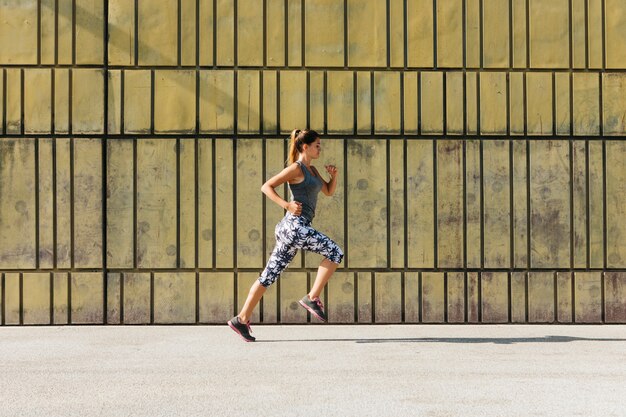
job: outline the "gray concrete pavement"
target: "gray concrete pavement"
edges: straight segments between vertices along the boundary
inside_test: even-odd
[[[253,326],[258,343],[244,343],[226,326],[32,327],[0,327],[0,416],[45,416],[337,416],[626,416],[626,326],[382,326],[343,326],[321,325],[295,326]]]

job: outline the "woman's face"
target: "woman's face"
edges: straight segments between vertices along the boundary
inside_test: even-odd
[[[304,151],[311,159],[315,159],[319,158],[321,151],[321,141],[319,137],[314,141],[314,142],[305,146],[305,150]]]

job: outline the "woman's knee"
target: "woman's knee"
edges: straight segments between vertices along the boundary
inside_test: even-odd
[[[326,257],[328,260],[338,265],[342,262],[344,255],[343,251],[337,246],[335,246],[331,252]]]
[[[267,288],[273,284],[275,282],[276,278],[270,279],[272,278],[261,276],[258,279],[259,284],[265,288]]]

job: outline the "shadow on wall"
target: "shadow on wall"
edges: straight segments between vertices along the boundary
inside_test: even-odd
[[[225,112],[229,111],[233,114],[233,106],[237,106],[237,112],[246,116],[248,123],[252,120],[259,120],[260,114],[251,107],[248,95],[248,102],[242,101],[243,102],[235,101],[232,88],[225,91],[220,88],[211,88],[211,85],[206,88],[199,88],[200,101],[206,103],[210,106],[214,106],[215,117],[218,118]],[[88,31],[96,36],[102,36],[104,32],[103,27],[104,23],[108,25],[108,37],[107,42],[114,42],[118,47],[122,48],[126,47],[121,40],[125,38],[126,33],[116,25],[111,25],[108,21],[108,15],[102,20],[76,2],[76,15],[81,15],[80,27]],[[136,40],[138,52],[144,55],[153,57],[154,62],[166,62],[169,60],[160,51],[142,42],[138,37]],[[189,86],[195,86],[195,82],[190,84],[181,82],[182,79],[178,77],[168,77],[173,81],[181,88],[186,90],[195,97],[196,93],[196,89]],[[137,69],[145,69],[158,68],[158,66],[145,66]],[[180,67],[182,71],[196,71],[195,69],[185,68]],[[44,7],[50,7],[49,3],[43,2]],[[63,12],[67,13],[66,9],[59,9],[59,13]],[[72,16],[67,14],[66,18],[71,21]],[[129,62],[133,63],[134,57],[130,56]],[[126,85],[125,88],[132,88],[132,85]],[[139,25],[140,19],[134,24]],[[170,69],[169,71],[179,71]],[[216,120],[214,123],[218,124]]]

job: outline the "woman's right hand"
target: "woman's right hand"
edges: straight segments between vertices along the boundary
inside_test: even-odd
[[[302,211],[302,203],[296,201],[292,201],[288,203],[287,210],[291,213],[296,216],[300,216],[300,215]]]

